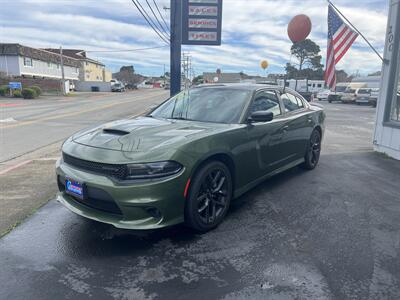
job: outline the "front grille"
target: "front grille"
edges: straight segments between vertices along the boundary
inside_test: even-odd
[[[115,178],[122,181],[125,177],[127,172],[127,166],[119,164],[110,164],[94,162],[80,159],[69,155],[63,152],[63,159],[65,163],[69,165],[77,168],[83,170],[93,173],[102,175]]]

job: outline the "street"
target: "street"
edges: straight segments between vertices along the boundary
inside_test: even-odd
[[[200,236],[181,225],[161,230],[141,232],[117,229],[111,226],[79,217],[52,199],[57,189],[54,178],[54,158],[59,156],[59,142],[79,129],[111,120],[139,114],[166,98],[168,94],[163,90],[94,96],[76,101],[68,98],[61,103],[42,100],[30,103],[12,100],[15,106],[4,107],[0,119],[14,118],[16,122],[3,123],[1,153],[2,169],[8,171],[0,175],[0,182],[7,198],[30,202],[31,198],[39,199],[43,206],[0,240],[0,299],[152,299],[400,299],[400,201],[399,197],[400,167],[399,162],[372,151],[372,138],[375,110],[369,106],[361,106],[323,103],[327,114],[326,129],[319,166],[313,172],[295,168],[266,181],[233,202],[225,221],[216,229]],[[19,179],[24,175],[32,178],[33,183]],[[41,175],[36,181],[34,174]],[[10,199],[7,205],[14,205]]]
[[[163,90],[154,91],[150,90],[142,90],[129,93],[96,94],[85,93],[75,97],[68,97],[64,99],[52,101],[52,98],[43,100],[11,100],[7,102],[2,101],[0,120],[4,120],[1,124],[1,142],[0,163],[33,151],[56,142],[62,141],[73,133],[81,129],[89,126],[103,123],[114,119],[130,117],[168,98],[168,93]]]

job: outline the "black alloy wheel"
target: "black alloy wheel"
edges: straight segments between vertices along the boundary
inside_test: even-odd
[[[314,130],[311,135],[307,149],[307,151],[305,157],[305,162],[301,165],[306,169],[311,170],[315,168],[317,165],[319,161],[321,149],[321,135],[319,131],[318,130]]]
[[[191,184],[187,204],[185,208],[185,223],[192,228],[200,232],[204,232],[216,227],[217,225],[221,223],[226,213],[227,213],[232,195],[232,181],[230,171],[222,162],[216,161],[212,161],[201,168],[195,175]]]

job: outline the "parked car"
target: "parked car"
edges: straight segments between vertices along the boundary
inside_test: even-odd
[[[369,102],[369,100],[371,93],[371,89],[369,88],[360,88],[356,94],[356,96],[355,101],[357,105],[366,104],[370,103]]]
[[[125,89],[137,90],[138,88],[137,84],[129,83],[125,85]]]
[[[341,97],[341,102],[346,103],[354,103],[357,96],[357,95],[359,88],[347,88]]]
[[[335,91],[331,91],[329,95],[328,96],[328,102],[331,103],[335,101],[341,101],[341,98],[345,91],[348,86],[348,84],[344,83],[338,83],[336,86]]]
[[[329,89],[324,89],[326,90],[319,91],[316,96],[318,100],[322,101],[323,100],[328,100],[328,98],[331,92]]]
[[[376,107],[380,89],[378,88],[373,88],[372,87],[371,92],[369,99],[369,104],[374,107]]]
[[[125,92],[125,86],[121,83],[116,83],[111,86],[111,91],[114,92]]]
[[[62,147],[62,158],[56,162],[56,172],[59,191],[57,199],[70,210],[84,217],[110,224],[120,228],[135,229],[151,229],[164,227],[183,222],[189,227],[202,232],[215,228],[223,219],[229,208],[231,201],[271,176],[299,165],[308,170],[314,169],[318,164],[324,130],[325,113],[321,107],[310,104],[295,91],[274,86],[219,84],[192,88],[182,92],[164,102],[146,116],[112,122],[90,129],[79,132],[66,140]]]

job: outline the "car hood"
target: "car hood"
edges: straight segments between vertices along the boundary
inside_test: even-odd
[[[216,131],[219,131],[229,125],[225,124],[219,124],[198,122],[181,120],[175,120],[157,119],[149,117],[140,117],[135,119],[115,121],[104,125],[75,134],[71,139],[76,143],[87,146],[111,150],[129,152],[139,152],[152,151],[164,147],[175,148],[191,140],[202,137]]]

